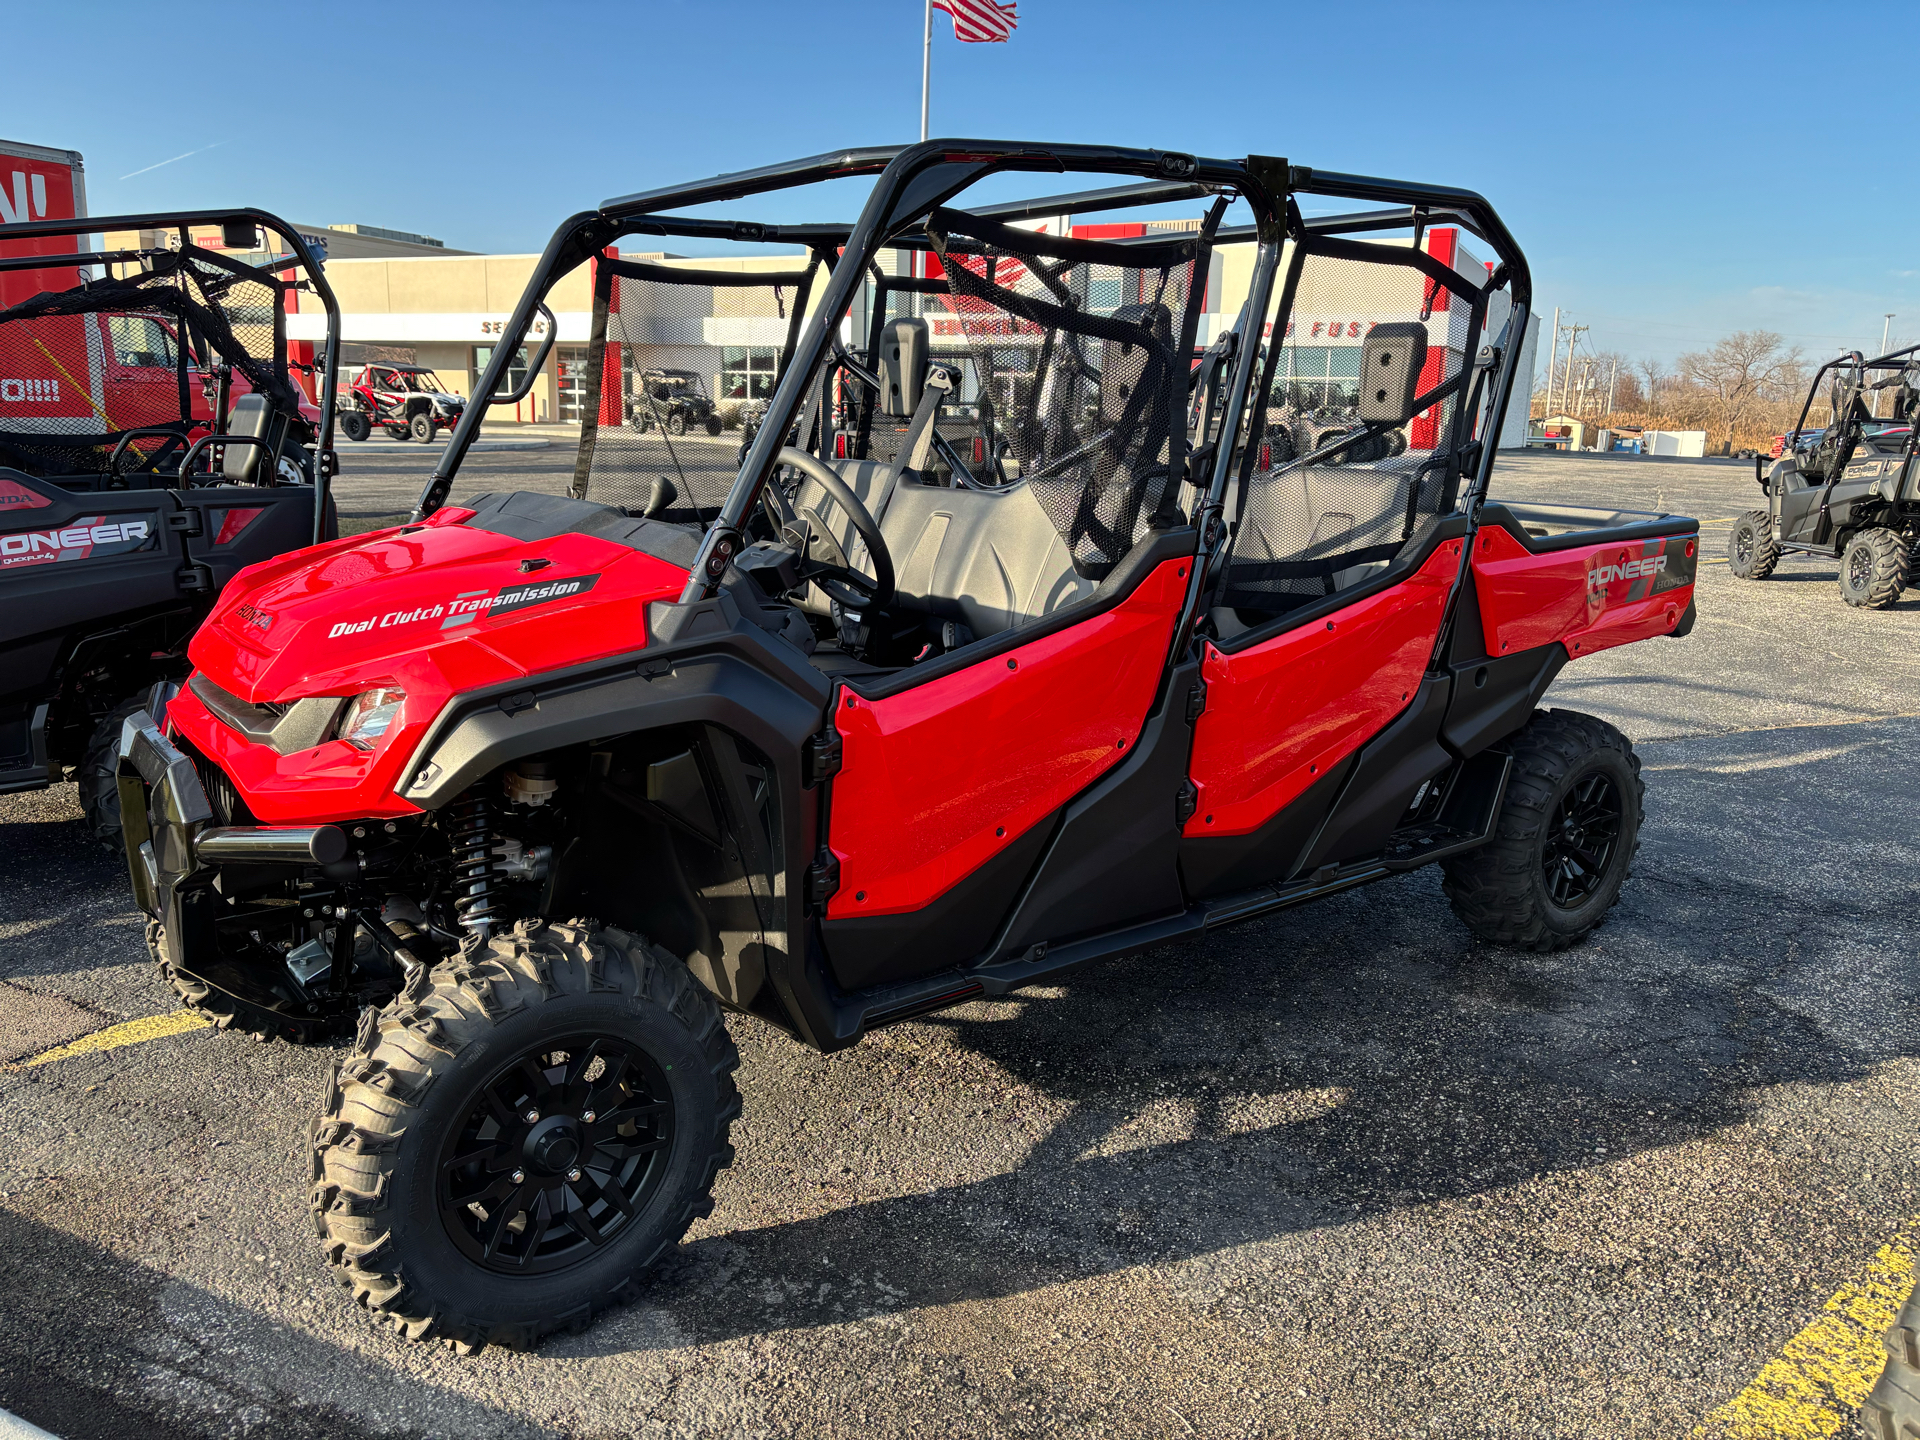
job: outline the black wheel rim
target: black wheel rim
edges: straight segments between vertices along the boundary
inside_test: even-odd
[[[1565,791],[1550,820],[1543,855],[1543,877],[1549,901],[1563,909],[1575,909],[1587,901],[1602,885],[1618,845],[1623,821],[1620,790],[1611,777],[1599,771],[1583,774]]]
[[[1736,528],[1734,539],[1736,559],[1740,564],[1745,565],[1750,561],[1754,550],[1754,539],[1752,529],[1746,526]]]
[[[1849,580],[1851,588],[1857,591],[1866,590],[1870,586],[1872,571],[1872,556],[1867,546],[1855,546],[1848,557]]]
[[[460,1251],[488,1270],[517,1275],[544,1274],[585,1261],[628,1232],[664,1179],[675,1131],[673,1105],[663,1069],[638,1046],[611,1037],[583,1035],[543,1044],[503,1066],[471,1096],[458,1127],[443,1147],[438,1168],[438,1203],[443,1222]]]

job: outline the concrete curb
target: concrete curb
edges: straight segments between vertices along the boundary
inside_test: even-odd
[[[35,1441],[35,1438],[52,1438],[54,1434],[41,1429],[3,1409],[0,1409],[0,1441]]]
[[[444,447],[444,440],[438,440],[432,445],[423,445],[415,442],[386,439],[356,442],[343,439],[336,442],[336,450],[343,458],[356,453],[411,454],[437,456]],[[483,439],[475,440],[469,453],[496,451],[519,451],[549,448],[553,442],[545,438]]]

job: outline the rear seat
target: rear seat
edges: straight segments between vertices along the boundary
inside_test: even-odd
[[[1317,560],[1398,541],[1405,525],[1410,470],[1319,466],[1254,477],[1250,484],[1234,546],[1233,561],[1250,564]],[[1314,597],[1330,593],[1326,581],[1318,576],[1255,583],[1256,590],[1280,596]],[[1348,589],[1385,569],[1390,562],[1381,560],[1343,568],[1332,574],[1333,591]],[[1253,608],[1254,596],[1244,591],[1237,599],[1242,608]]]
[[[1097,583],[1076,574],[1067,547],[1028,487],[1018,484],[1001,491],[973,491],[905,483],[897,488],[881,525],[895,569],[900,600],[939,619],[958,621],[980,638],[1038,619],[1094,593]],[[811,510],[857,566],[862,562],[851,523],[813,482],[802,481],[796,508]],[[837,462],[836,468],[866,506],[873,507],[889,466],[879,461]],[[816,592],[810,594],[803,607],[824,614],[828,608]]]

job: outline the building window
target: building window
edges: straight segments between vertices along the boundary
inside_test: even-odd
[[[773,347],[723,347],[718,399],[731,400],[766,399],[773,394],[780,349]]]
[[[557,349],[558,365],[559,419],[565,423],[579,423],[584,420],[587,401],[588,347],[566,346]]]
[[[1292,346],[1285,348],[1280,359],[1273,403],[1301,410],[1325,408],[1351,408],[1358,405],[1361,346]]]
[[[517,390],[526,379],[528,356],[525,346],[516,350],[514,359],[496,394],[505,395]],[[473,373],[469,388],[471,392],[477,392],[480,380],[492,360],[496,346],[476,346],[473,350]]]

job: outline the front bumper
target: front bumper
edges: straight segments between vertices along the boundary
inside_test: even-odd
[[[343,860],[349,847],[345,833],[337,826],[283,827],[216,826],[213,808],[193,761],[167,738],[151,711],[164,708],[168,687],[159,687],[149,698],[149,708],[136,711],[123,725],[117,774],[124,844],[134,898],[141,911],[165,923],[174,908],[180,883],[195,872],[227,863],[326,866]]]

